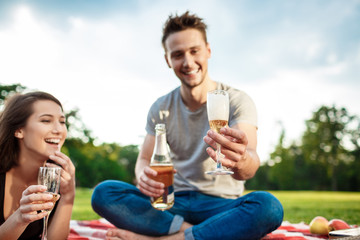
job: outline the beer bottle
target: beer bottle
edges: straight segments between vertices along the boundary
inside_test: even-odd
[[[150,164],[150,167],[156,171],[157,171],[157,176],[151,178],[156,181],[161,182],[165,185],[164,189],[164,193],[159,197],[155,198],[156,197],[151,197],[151,203],[154,208],[163,211],[169,209],[173,206],[174,202],[173,174],[174,167],[171,159],[167,145],[166,138],[166,131],[165,124],[156,124],[155,128],[156,132],[155,144],[153,153]]]

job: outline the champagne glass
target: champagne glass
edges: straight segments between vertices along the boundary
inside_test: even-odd
[[[220,134],[220,128],[228,126],[229,110],[229,96],[227,92],[223,90],[214,90],[207,93],[207,111],[209,122],[210,128]],[[222,155],[221,152],[221,145],[217,143],[216,145],[217,147],[216,156],[217,154],[217,162],[215,170],[205,172],[206,174],[215,175],[229,175],[234,173],[229,170],[225,170],[222,166],[221,159]]]
[[[61,175],[61,168],[57,167],[40,167],[38,177],[38,183],[39,185],[43,185],[47,187],[47,189],[44,193],[49,193],[53,195],[52,203],[53,202],[55,206],[55,202],[59,199],[59,191]],[[46,211],[49,213],[44,217],[43,222],[43,227],[42,240],[47,240],[47,231],[48,219],[52,209],[47,209],[49,210],[43,210],[41,211]]]

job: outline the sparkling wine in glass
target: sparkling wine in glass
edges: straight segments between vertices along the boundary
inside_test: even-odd
[[[229,110],[229,96],[227,92],[223,90],[215,90],[207,93],[207,111],[210,128],[220,134],[220,128],[228,126]],[[217,162],[215,170],[205,172],[206,174],[215,175],[229,175],[234,173],[230,170],[226,170],[222,167],[221,158],[222,154],[221,153],[221,145],[216,143],[217,149],[216,153],[217,157]]]
[[[53,196],[52,202],[54,203],[58,200],[61,175],[61,168],[57,167],[40,167],[38,177],[38,183],[39,185],[43,185],[47,187],[47,189],[44,193],[52,194]],[[48,219],[52,209],[47,209],[49,210],[41,210],[49,212],[44,218],[43,225],[43,227],[42,240],[47,240],[47,231]]]

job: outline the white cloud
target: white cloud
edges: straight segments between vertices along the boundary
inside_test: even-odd
[[[141,143],[148,109],[154,100],[179,85],[179,81],[165,63],[160,42],[162,25],[169,13],[181,13],[188,9],[204,17],[209,25],[209,40],[213,49],[213,55],[210,61],[210,74],[214,79],[246,91],[254,100],[257,106],[259,115],[259,150],[262,160],[266,160],[280,133],[279,121],[283,122],[288,140],[293,140],[299,137],[305,127],[304,120],[311,118],[311,113],[324,104],[335,104],[349,108],[351,113],[360,115],[359,86],[346,85],[343,80],[349,75],[354,79],[360,74],[351,70],[360,60],[360,45],[354,50],[356,54],[330,47],[326,33],[319,25],[309,26],[301,22],[301,18],[289,21],[289,17],[272,22],[273,26],[257,20],[256,25],[248,25],[264,12],[247,11],[246,5],[240,4],[236,6],[225,4],[220,1],[213,1],[204,8],[205,2],[186,1],[181,5],[159,1],[152,5],[145,5],[132,12],[106,16],[98,19],[73,14],[65,19],[65,26],[59,27],[43,19],[41,15],[33,13],[30,7],[22,6],[17,9],[8,24],[0,28],[0,80],[1,84],[20,83],[28,87],[53,93],[64,103],[65,109],[78,107],[83,120],[100,140],[110,142],[114,141],[124,144]],[[346,14],[353,13],[343,9],[341,19],[346,19]],[[298,23],[302,27],[296,28],[292,27]],[[238,11],[242,13],[241,18],[237,16]],[[319,24],[323,27],[327,22]],[[332,12],[331,8],[326,12]]]
[[[168,83],[159,80],[170,73],[148,74],[144,69],[151,68],[156,72],[160,62],[163,68],[167,70],[161,52],[160,46],[158,42],[158,48],[149,48],[137,45],[144,40],[141,36],[142,29],[148,28],[144,24],[134,31],[127,21],[91,21],[87,19],[76,17],[69,17],[70,28],[61,31],[35,17],[30,8],[20,7],[15,13],[13,24],[0,31],[0,63],[3,69],[0,73],[1,83],[20,83],[30,88],[50,92],[60,99],[64,104],[65,109],[79,108],[83,120],[100,140],[125,144],[136,144],[141,143],[145,125],[147,112],[152,102],[172,88],[176,86],[178,82]],[[149,61],[155,50],[159,53],[153,62]]]
[[[278,142],[281,129],[279,122],[281,122],[285,130],[287,143],[300,139],[305,129],[305,120],[312,118],[312,112],[316,111],[321,105],[331,106],[335,104],[338,107],[346,107],[350,114],[359,114],[360,110],[360,102],[355,99],[357,95],[357,90],[348,87],[340,82],[334,82],[328,81],[329,77],[340,74],[347,70],[344,62],[330,67],[309,69],[280,69],[274,77],[265,81],[260,86],[253,86],[254,90],[250,90],[257,105],[259,116],[259,153],[263,160],[267,159],[269,154]],[[249,89],[253,88],[248,86]]]

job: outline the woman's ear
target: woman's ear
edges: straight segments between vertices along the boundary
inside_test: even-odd
[[[19,129],[15,131],[14,136],[19,139],[22,139],[23,137],[23,133],[22,129]]]

